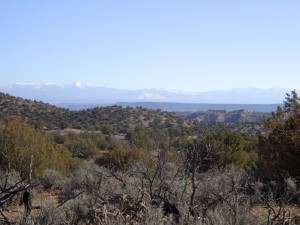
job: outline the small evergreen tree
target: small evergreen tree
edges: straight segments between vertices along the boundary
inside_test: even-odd
[[[72,159],[71,154],[64,146],[55,144],[53,141],[48,140],[47,136],[43,133],[34,129],[24,118],[17,117],[7,122],[5,126],[0,126],[0,131],[1,135],[0,140],[0,167],[5,170],[10,168],[20,172],[22,177],[27,177],[31,156],[33,156],[33,164],[34,168],[32,176],[40,176],[45,169],[53,169],[63,174],[67,173],[70,167]]]
[[[292,94],[287,94],[286,100],[283,107],[278,107],[277,111],[272,113],[272,117],[268,118],[265,122],[266,134],[261,136],[259,142],[259,147],[261,155],[261,167],[267,171],[274,178],[283,178],[289,176],[300,178],[300,99],[295,90],[290,93]]]

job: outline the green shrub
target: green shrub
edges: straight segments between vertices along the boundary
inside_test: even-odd
[[[99,157],[98,157],[95,162],[99,165],[104,167],[109,168],[116,170],[126,170],[133,166],[135,163],[143,159],[143,152],[140,150],[132,150],[116,149],[106,153],[101,154],[103,155]]]
[[[55,185],[56,185],[59,180],[61,179],[61,175],[56,171],[51,169],[46,169],[43,173],[43,174],[39,179],[42,186],[46,189],[50,189]]]
[[[0,167],[5,170],[9,167],[20,173],[22,178],[26,178],[28,176],[31,157],[33,160],[33,166],[32,177],[40,177],[45,169],[53,169],[64,175],[69,171],[72,160],[70,152],[63,146],[59,145],[48,139],[46,135],[42,132],[36,130],[23,118],[17,117],[7,122],[6,126],[0,126]]]

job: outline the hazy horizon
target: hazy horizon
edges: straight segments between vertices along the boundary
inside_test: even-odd
[[[18,84],[6,86],[0,86],[0,92],[11,94],[11,95],[28,99],[42,101],[54,104],[68,103],[81,104],[97,104],[123,102],[161,102],[184,103],[234,104],[276,104],[281,102],[286,98],[286,93],[290,93],[291,90],[276,88],[269,89],[243,88],[227,90],[201,91],[196,92],[165,89],[141,89],[137,90],[119,89],[106,87],[90,86],[88,84],[80,82],[76,82],[68,85],[61,85],[53,83],[47,84]]]
[[[0,87],[10,87],[14,85],[26,86],[30,87],[31,86],[41,87],[48,86],[57,86],[55,85],[62,87],[75,86],[79,88],[86,88],[83,86],[89,87],[100,88],[104,88],[122,90],[134,91],[147,90],[164,90],[172,92],[174,91],[195,93],[200,92],[224,91],[241,90],[253,89],[264,90],[277,90],[275,89],[291,91],[295,89],[297,90],[298,88],[273,87],[264,88],[250,87],[236,87],[219,89],[201,90],[188,90],[178,89],[167,87],[154,87],[130,89],[131,88],[120,88],[102,85],[93,84],[83,81],[75,81],[67,83],[62,83],[51,81],[47,82],[16,82],[8,84],[1,84],[0,82]]]

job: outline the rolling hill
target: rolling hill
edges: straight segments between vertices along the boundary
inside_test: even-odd
[[[12,116],[21,116],[29,118],[36,125],[44,127],[67,127],[78,128],[82,127],[90,129],[96,130],[104,125],[123,126],[132,128],[138,124],[142,124],[149,127],[155,121],[167,121],[175,124],[179,120],[185,119],[191,121],[211,122],[234,123],[259,123],[263,122],[264,118],[270,115],[269,113],[258,112],[251,110],[235,110],[231,111],[221,110],[214,110],[188,111],[189,107],[184,108],[185,104],[168,103],[170,107],[174,107],[174,110],[178,108],[179,104],[182,108],[182,112],[172,113],[160,110],[161,109],[147,109],[143,107],[149,107],[150,103],[139,105],[132,104],[132,107],[125,104],[121,106],[114,105],[112,106],[98,107],[82,110],[71,110],[59,107],[46,103],[25,99],[18,97],[14,97],[8,94],[0,93],[0,115],[2,119],[8,118]],[[165,103],[154,103],[154,105],[159,106],[165,105]]]
[[[146,109],[141,107],[135,108],[129,107],[123,108],[120,106],[97,107],[90,109],[75,111],[55,106],[47,103],[39,102],[12,96],[4,93],[0,93],[0,118],[4,121],[12,117],[17,116],[27,117],[30,123],[37,127],[46,129],[63,128],[73,128],[89,130],[100,130],[105,126],[111,126],[117,132],[121,132],[125,133],[127,129],[133,128],[139,125],[142,125],[146,127],[183,126],[191,126],[190,122],[173,113],[157,110]]]

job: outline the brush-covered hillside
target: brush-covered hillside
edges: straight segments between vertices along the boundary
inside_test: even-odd
[[[271,115],[270,113],[257,112],[250,110],[236,110],[232,111],[218,110],[208,110],[208,111],[186,112],[178,113],[186,119],[191,120],[195,120],[200,122],[217,123],[262,123],[265,119]]]
[[[97,107],[90,109],[75,111],[57,107],[46,103],[34,101],[12,96],[4,93],[0,93],[0,116],[2,120],[6,120],[15,116],[27,117],[30,123],[38,128],[50,130],[56,128],[72,128],[88,130],[101,131],[107,133],[112,131],[116,132],[125,133],[130,129],[134,128],[139,125],[146,127],[156,128],[157,127],[165,128],[174,127],[190,127],[191,123],[185,120],[173,113],[166,112],[159,110],[151,110],[140,107],[136,108],[129,107],[123,108],[119,106]]]

